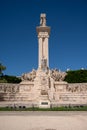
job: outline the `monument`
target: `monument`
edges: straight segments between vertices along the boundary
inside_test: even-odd
[[[50,27],[47,26],[46,18],[46,14],[41,14],[40,17],[40,25],[36,27],[37,34],[38,40],[38,66],[37,70],[33,70],[29,73],[26,73],[21,76],[22,82],[19,84],[7,84],[1,83],[0,86],[0,106],[14,106],[21,107],[25,106],[26,107],[32,107],[32,105],[39,107],[46,108],[51,106],[52,105],[53,107],[58,106],[74,105],[78,104],[87,104],[87,83],[79,84],[68,84],[68,83],[64,81],[65,75],[66,77],[66,72],[62,72],[57,70],[58,69],[52,69],[52,71],[49,67],[49,45]]]
[[[48,44],[50,32],[50,26],[49,28],[46,24],[46,14],[41,14],[40,19],[40,26],[36,27],[36,29],[38,37],[38,68],[35,72],[34,69],[30,74],[29,73],[25,74],[22,76],[23,82],[20,84],[26,83],[24,82],[28,83],[28,80],[33,81],[34,87],[31,89],[33,90],[32,93],[34,92],[37,94],[33,94],[34,96],[32,97],[36,99],[34,99],[39,105],[39,107],[49,107],[51,102],[53,102],[55,98],[55,80],[57,84],[57,81],[62,81],[66,74],[65,72],[60,72],[57,70],[50,70],[49,67],[49,49],[48,51],[49,42]],[[67,83],[65,82],[60,82],[59,84],[61,88],[62,86],[63,84],[63,87],[67,85]],[[31,73],[32,73],[31,77],[30,75]],[[28,77],[30,76],[30,78]]]
[[[39,46],[38,44],[39,50],[39,54],[38,52],[39,56],[38,55],[39,59],[39,63],[38,66],[40,69],[43,68],[41,69],[45,69],[49,68],[49,57],[48,50],[49,52],[48,47],[48,42],[50,31],[50,27],[46,26],[46,14],[41,14],[40,21],[40,26],[36,28],[38,36],[38,42]]]

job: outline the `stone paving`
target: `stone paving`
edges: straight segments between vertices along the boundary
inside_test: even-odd
[[[87,112],[0,112],[0,130],[87,130]]]

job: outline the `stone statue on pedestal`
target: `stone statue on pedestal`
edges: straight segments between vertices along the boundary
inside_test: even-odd
[[[40,26],[46,26],[46,14],[41,14],[40,19]]]

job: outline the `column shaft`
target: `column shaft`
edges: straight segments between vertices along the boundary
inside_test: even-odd
[[[39,59],[38,60],[38,64],[39,66],[37,67],[41,68],[41,64],[42,54],[43,56],[42,51],[43,53],[42,48],[42,40],[41,36],[38,40],[38,42],[39,46],[38,44],[39,50],[38,55]]]
[[[49,55],[48,42],[48,37],[46,37],[45,40],[45,47],[44,45],[45,49],[45,59],[47,59],[47,67],[49,67],[49,56],[47,55]]]

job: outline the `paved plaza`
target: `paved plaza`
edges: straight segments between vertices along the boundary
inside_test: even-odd
[[[87,112],[62,112],[64,111],[60,112],[37,112],[33,111],[35,112],[0,112],[0,130],[87,130]]]

